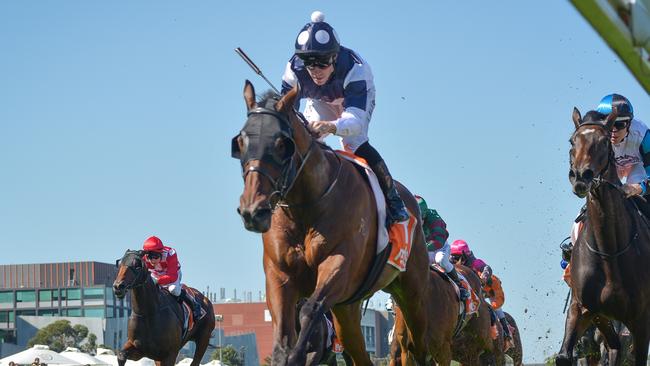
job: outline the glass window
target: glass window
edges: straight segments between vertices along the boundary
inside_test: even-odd
[[[113,307],[107,307],[106,310],[106,318],[114,318],[115,316],[115,308]]]
[[[24,315],[25,316],[35,316],[36,314],[36,310],[17,310],[16,312],[16,316]]]
[[[58,309],[42,309],[38,311],[38,314],[41,316],[58,316]]]
[[[10,323],[15,321],[15,316],[13,311],[0,311],[0,323],[5,323],[10,322]]]
[[[81,289],[76,288],[78,289],[70,288],[72,289],[67,289],[67,300],[81,300]]]
[[[89,299],[100,300],[104,298],[104,288],[85,288],[84,287],[83,292],[84,299]]]
[[[105,314],[104,308],[102,307],[100,308],[85,308],[84,311],[84,316],[88,317],[103,318]]]
[[[52,301],[52,290],[39,290],[39,301]]]
[[[34,290],[29,290],[27,291],[16,291],[16,302],[20,303],[21,302],[35,302],[36,300],[36,291]]]
[[[0,291],[0,303],[13,303],[13,291]]]
[[[61,314],[62,312],[62,316],[77,317],[81,317],[82,315],[82,309],[78,308],[69,308],[65,309],[62,309]]]

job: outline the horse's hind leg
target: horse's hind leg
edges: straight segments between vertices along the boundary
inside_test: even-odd
[[[200,332],[195,339],[196,346],[192,361],[190,366],[199,366],[205,353],[207,349],[212,331],[209,327],[204,325]]]
[[[366,365],[373,365],[365,349],[365,344],[360,325],[361,318],[360,303],[357,302],[353,304],[336,306],[333,310],[335,317],[334,322],[338,338],[342,343],[348,356],[353,360],[355,366]]]

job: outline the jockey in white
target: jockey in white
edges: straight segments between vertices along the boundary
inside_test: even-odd
[[[375,88],[371,69],[367,62],[352,50],[340,45],[337,34],[331,26],[324,21],[324,15],[316,10],[311,17],[311,22],[306,24],[299,33],[295,43],[295,53],[288,63],[282,81],[282,95],[297,85],[301,88],[296,108],[300,106],[300,99],[306,99],[304,115],[310,122],[310,127],[322,137],[332,133],[339,136],[344,149],[365,159],[378,178],[383,192],[386,197],[390,223],[405,221],[409,217],[403,202],[398,193],[391,175],[383,159],[368,141],[368,129],[375,103]]]
[[[628,99],[618,94],[611,94],[602,98],[596,110],[604,121],[608,114],[612,112],[613,107],[616,107],[618,116],[612,127],[611,138],[617,172],[619,178],[623,184],[622,189],[627,197],[647,195],[647,183],[650,176],[650,131],[644,122],[634,118],[633,108]],[[573,225],[571,232],[571,241],[575,244],[579,232],[582,213]]]

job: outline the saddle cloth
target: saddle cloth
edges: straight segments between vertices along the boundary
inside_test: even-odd
[[[391,241],[392,245],[388,263],[402,272],[406,271],[406,265],[410,254],[415,228],[417,223],[417,219],[409,210],[409,219],[403,222],[393,224],[390,229],[390,234],[385,225],[386,221],[386,203],[385,198],[375,174],[364,159],[346,151],[337,150],[336,153],[342,158],[354,163],[364,171],[368,179],[369,184],[374,194],[377,207],[377,245],[376,254],[380,253]]]

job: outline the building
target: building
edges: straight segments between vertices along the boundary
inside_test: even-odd
[[[219,320],[216,325],[217,331],[222,330],[226,336],[241,334],[249,332],[255,333],[259,362],[264,363],[265,358],[272,354],[273,346],[273,333],[271,315],[265,302],[257,303],[223,303],[213,304],[215,315]],[[385,312],[368,309],[362,317],[361,324],[367,351],[374,357],[386,357],[390,351],[387,339],[387,335],[393,324],[393,319]]]
[[[19,338],[24,339],[17,334],[19,316],[23,316],[27,323],[37,327],[46,323],[33,319],[43,317],[82,317],[98,319],[104,328],[115,329],[116,338],[113,342],[113,335],[104,337],[100,334],[95,334],[111,344],[115,342],[120,343],[126,335],[124,331],[120,338],[121,323],[125,326],[130,312],[130,302],[128,296],[123,299],[116,299],[111,288],[117,272],[116,265],[91,261],[86,262],[73,262],[38,264],[0,265],[0,341],[17,344]],[[116,319],[113,321],[106,321],[106,319]]]

